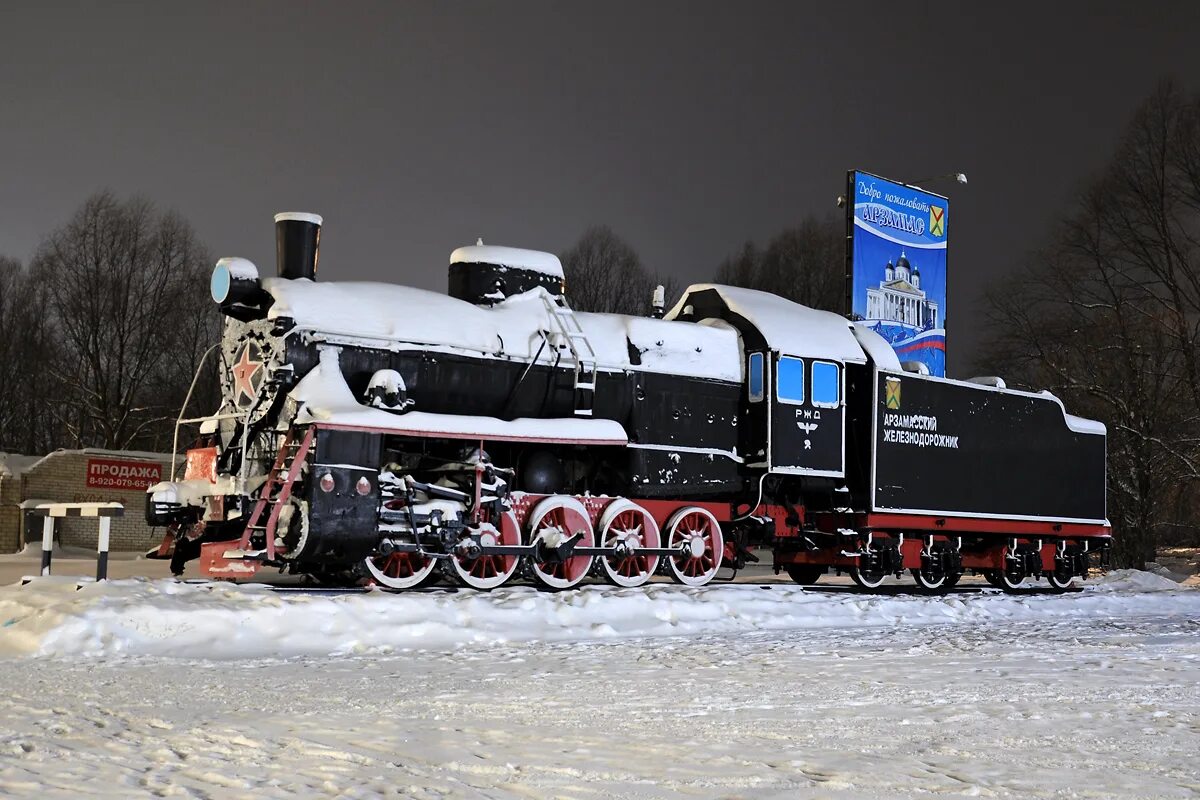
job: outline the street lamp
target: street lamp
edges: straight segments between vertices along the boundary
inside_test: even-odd
[[[924,178],[918,181],[909,181],[908,185],[920,188],[919,184],[929,182],[950,178],[954,179],[958,183],[964,185],[968,183],[967,176],[961,172],[952,172],[932,176]]]

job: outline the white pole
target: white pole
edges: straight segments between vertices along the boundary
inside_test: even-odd
[[[42,562],[41,575],[46,576],[51,575],[51,564],[53,540],[54,522],[54,518],[47,513],[43,523],[42,550]]]
[[[96,581],[106,580],[107,576],[107,566],[109,551],[110,529],[111,517],[107,516],[100,516],[99,521],[98,547],[97,554],[97,570]]]

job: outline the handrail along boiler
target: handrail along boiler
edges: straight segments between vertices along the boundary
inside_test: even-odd
[[[752,546],[771,548],[776,569],[807,585],[829,570],[845,571],[868,590],[907,570],[926,591],[945,591],[969,570],[1008,590],[1036,577],[1061,590],[1087,572],[1090,554],[1107,548],[1104,426],[1069,414],[1054,395],[1008,389],[999,379],[949,380],[906,372],[880,336],[835,314],[808,308],[767,293],[713,284],[691,285],[672,309],[647,317],[576,312],[568,303],[560,262],[552,254],[477,244],[451,254],[448,294],[383,283],[317,282],[320,216],[289,212],[276,216],[277,275],[263,278],[246,259],[221,259],[210,288],[226,319],[219,347],[222,407],[199,422],[201,440],[187,452],[184,473],[149,490],[146,518],[174,539],[176,569],[194,557],[207,577],[246,578],[267,565],[329,581],[370,582],[400,590],[446,579],[484,590],[521,577],[554,588],[569,588],[592,576],[632,588],[660,573],[695,587],[754,558]]]

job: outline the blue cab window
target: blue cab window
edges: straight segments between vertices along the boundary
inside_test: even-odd
[[[814,361],[812,365],[812,404],[817,407],[826,408],[834,408],[839,405],[840,395],[839,369],[837,365],[829,362]]]
[[[762,400],[764,391],[763,360],[763,353],[752,353],[749,357],[749,366],[748,370],[749,376],[748,386],[749,388],[749,400],[752,402],[757,402]]]
[[[792,403],[803,403],[805,398],[804,383],[804,361],[798,358],[784,356],[779,359],[778,368],[777,396],[780,401]]]

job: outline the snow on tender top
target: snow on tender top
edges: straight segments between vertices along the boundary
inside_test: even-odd
[[[450,258],[450,263],[485,263],[533,271],[563,279],[564,275],[560,260],[554,255],[546,252],[499,246],[493,246],[480,244],[458,248],[453,251]]]
[[[862,349],[874,362],[877,368],[900,372],[902,368],[897,354],[890,344],[879,334],[860,324],[854,324],[851,329],[858,343]]]
[[[398,343],[447,347],[480,353],[553,363],[557,357],[552,346],[542,347],[542,330],[555,331],[541,288],[515,296],[494,307],[484,308],[440,293],[392,284],[368,282],[317,283],[310,281],[267,278],[261,283],[275,300],[268,313],[269,318],[289,317],[301,328],[338,337],[360,337]],[[600,368],[644,370],[730,381],[741,381],[743,368],[736,330],[622,315],[577,312],[576,317],[586,334]],[[640,366],[631,362],[627,340],[640,351]]]
[[[865,362],[864,352],[851,330],[852,324],[842,316],[808,307],[767,292],[716,284],[696,284],[688,287],[682,298],[666,316],[667,320],[677,318],[689,302],[689,295],[707,290],[716,291],[730,311],[746,319],[757,328],[772,348],[786,355],[822,357],[851,362]]]

